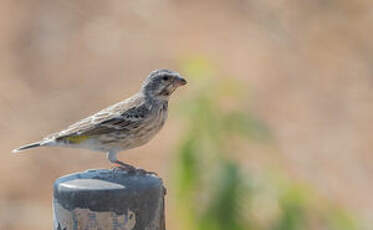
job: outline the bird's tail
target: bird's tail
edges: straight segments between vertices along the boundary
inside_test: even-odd
[[[40,142],[36,142],[34,143],[22,146],[13,150],[12,152],[15,153],[28,149],[42,146],[42,143]]]

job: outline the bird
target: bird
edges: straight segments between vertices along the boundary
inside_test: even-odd
[[[16,153],[28,149],[39,147],[63,147],[87,149],[106,153],[106,158],[113,164],[123,168],[133,169],[135,167],[118,160],[117,155],[120,152],[141,146],[149,142],[161,129],[164,125],[166,121],[168,113],[168,103],[170,97],[176,89],[187,84],[187,81],[178,73],[174,71],[166,69],[158,69],[151,72],[144,81],[139,91],[132,96],[120,102],[106,108],[71,125],[59,132],[48,135],[38,142],[22,146],[13,150]]]

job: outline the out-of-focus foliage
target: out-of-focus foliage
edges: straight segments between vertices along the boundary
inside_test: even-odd
[[[310,187],[293,182],[286,176],[284,172],[267,170],[258,174],[252,173],[250,169],[231,159],[228,155],[237,150],[235,146],[238,138],[240,142],[258,142],[265,145],[271,145],[272,139],[269,129],[256,117],[248,109],[247,93],[234,78],[215,77],[214,68],[205,59],[197,57],[185,61],[184,70],[190,82],[191,96],[185,99],[180,109],[186,120],[186,133],[177,151],[178,155],[175,171],[175,185],[177,189],[177,200],[179,228],[187,230],[247,230],[251,229],[276,230],[286,230],[307,229],[354,230],[359,228],[356,222],[347,212],[328,201],[316,195]]]

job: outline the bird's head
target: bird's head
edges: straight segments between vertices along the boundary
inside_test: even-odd
[[[142,86],[142,91],[144,95],[149,96],[155,99],[168,100],[169,96],[175,91],[175,89],[188,83],[179,73],[170,70],[164,69],[160,69],[154,71],[150,73],[144,82]]]

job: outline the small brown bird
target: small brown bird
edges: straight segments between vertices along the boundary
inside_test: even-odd
[[[150,73],[144,82],[139,92],[127,99],[111,106],[68,127],[60,132],[48,136],[38,142],[23,146],[12,151],[17,152],[31,148],[45,146],[57,146],[88,149],[107,153],[107,159],[112,163],[119,164],[120,166],[133,168],[133,167],[118,160],[117,155],[118,152],[134,148],[145,144],[151,140],[160,130],[163,126],[167,118],[169,97],[178,87],[187,84],[186,80],[179,74],[173,71],[163,69],[159,69]]]

